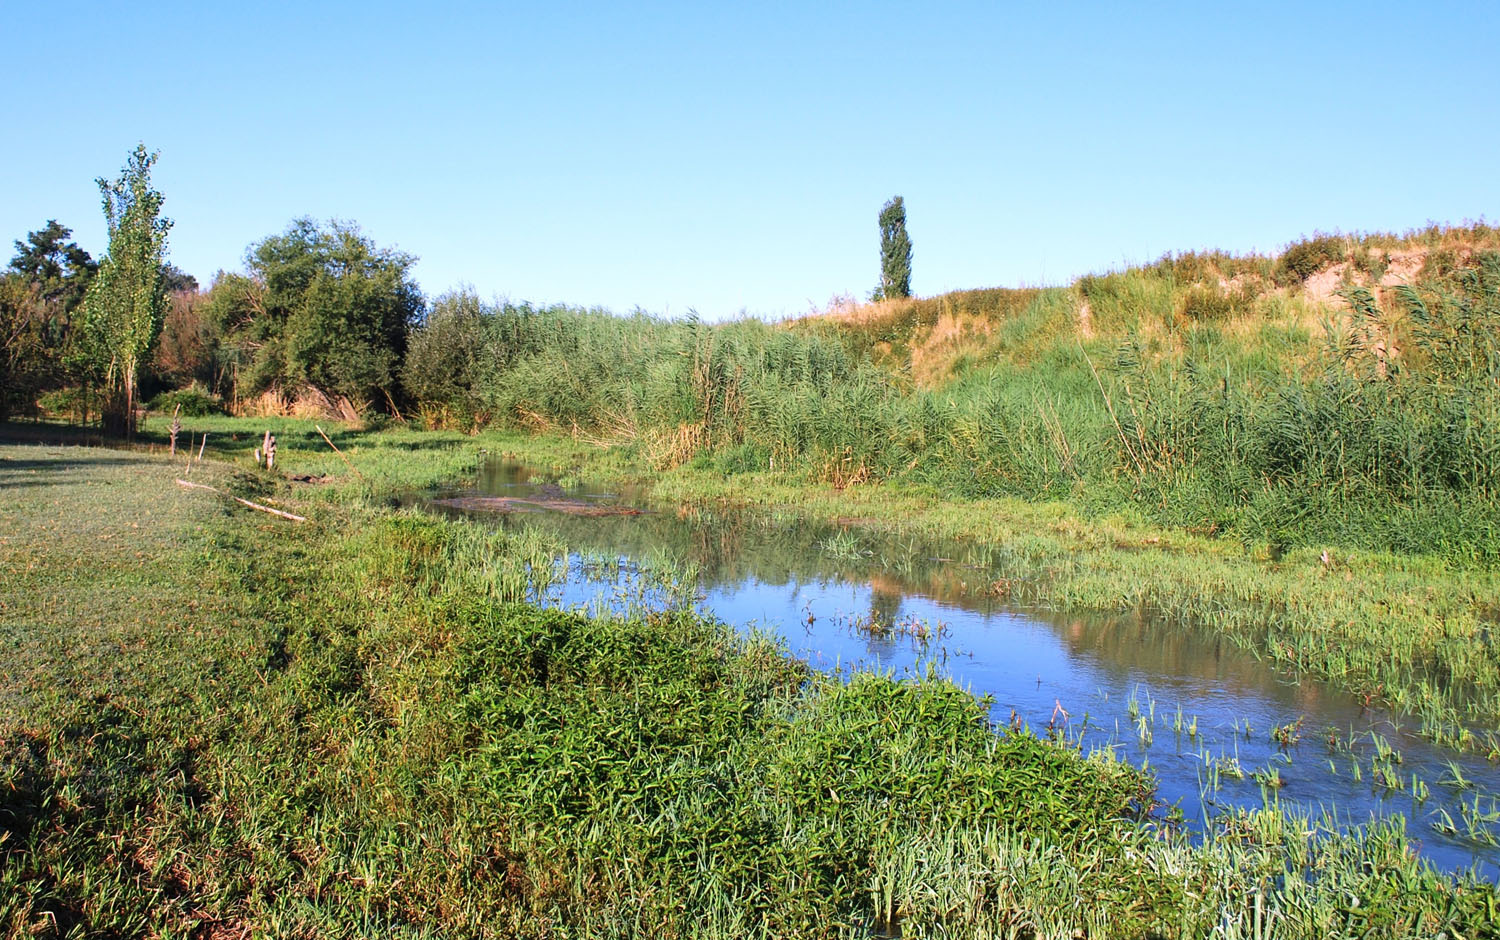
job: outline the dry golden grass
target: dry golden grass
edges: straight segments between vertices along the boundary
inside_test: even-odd
[[[291,392],[276,385],[257,396],[235,402],[231,408],[232,414],[241,417],[289,417],[338,422],[348,426],[361,426],[369,409],[368,404],[356,404],[346,396],[331,397],[314,387],[308,385]]]
[[[914,341],[910,351],[911,374],[919,385],[931,386],[951,377],[953,364],[965,353],[973,354],[980,353],[989,345],[988,341],[993,332],[993,322],[985,318],[949,311],[943,313],[933,327],[918,341]]]
[[[646,434],[644,452],[649,463],[654,469],[661,470],[673,469],[687,463],[701,450],[710,444],[710,431],[704,422],[682,423],[674,429],[667,430],[655,429]]]

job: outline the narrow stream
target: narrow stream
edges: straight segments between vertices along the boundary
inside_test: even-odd
[[[1018,605],[1026,586],[1010,582],[981,546],[890,541],[853,526],[817,525],[765,515],[673,507],[652,511],[629,494],[578,485],[564,490],[515,463],[493,461],[482,466],[476,489],[429,500],[429,508],[503,528],[533,527],[557,536],[570,550],[567,575],[536,600],[555,607],[618,611],[632,604],[688,604],[727,623],[780,636],[793,654],[822,669],[876,668],[902,675],[932,667],[979,696],[990,696],[996,723],[1024,722],[1039,733],[1056,726],[1087,751],[1102,748],[1156,773],[1160,799],[1177,807],[1190,827],[1224,807],[1279,804],[1333,815],[1349,826],[1400,814],[1415,846],[1435,864],[1449,871],[1474,867],[1486,878],[1500,877],[1500,769],[1482,757],[1439,748],[1416,734],[1415,724],[1361,707],[1352,697],[1316,680],[1297,681],[1211,634],[1157,623],[1148,614],[1065,616]],[[695,588],[685,598],[672,581],[685,580]]]

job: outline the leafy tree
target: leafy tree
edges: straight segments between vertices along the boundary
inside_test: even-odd
[[[183,271],[172,264],[167,263],[164,270],[165,288],[169,294],[175,294],[187,292],[196,293],[201,289],[199,283],[193,275]]]
[[[138,144],[117,180],[98,179],[110,239],[109,250],[84,298],[84,330],[92,364],[102,375],[105,387],[104,420],[107,429],[133,435],[135,425],[135,405],[140,367],[159,335],[166,306],[166,282],[164,262],[167,236],[173,222],[160,216],[164,196],[150,186],[150,171],[158,156]]]
[[[9,271],[36,286],[45,300],[56,303],[63,309],[72,310],[81,302],[89,282],[98,266],[86,251],[69,239],[72,230],[53,219],[43,229],[28,233],[26,241],[15,240],[16,255],[10,262]]]
[[[261,391],[278,383],[284,373],[284,360],[280,353],[279,331],[266,310],[264,285],[248,275],[219,271],[203,299],[201,316],[206,328],[215,338],[214,361],[220,378],[213,390],[234,400]]]
[[[352,224],[333,221],[325,230],[307,218],[295,220],[285,232],[254,244],[248,252],[249,279],[216,283],[214,293],[223,293],[223,300],[210,303],[211,312],[234,333],[234,343],[248,355],[248,384],[240,390],[252,393],[280,385],[307,385],[366,404],[384,397],[389,404],[394,399],[398,366],[405,352],[408,332],[425,307],[425,299],[409,275],[416,258],[395,250],[378,248]]]
[[[167,308],[152,363],[152,372],[165,388],[180,387],[198,382],[216,394],[222,394],[225,371],[218,357],[221,335],[214,322],[205,315],[206,295],[200,292],[197,278],[168,263],[164,272],[167,294]]]
[[[26,281],[17,274],[8,274],[0,279],[0,421],[34,403],[46,376],[42,320],[34,314],[38,307],[35,295]]]
[[[205,296],[193,291],[178,291],[170,294],[162,330],[152,363],[152,373],[169,387],[180,387],[197,381],[217,393],[222,379],[217,358],[220,337],[209,319],[204,314]]]
[[[906,229],[906,216],[902,196],[896,195],[884,205],[879,215],[879,225],[881,240],[881,282],[875,293],[876,299],[908,298],[911,294],[910,287],[912,248]]]
[[[72,230],[50,219],[44,228],[28,233],[26,240],[14,242],[16,254],[0,277],[0,417],[31,407],[42,390],[65,382],[73,333],[73,316],[97,267],[88,252],[69,240]]]

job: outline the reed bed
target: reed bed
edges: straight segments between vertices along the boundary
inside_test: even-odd
[[[451,310],[466,310],[478,348],[449,387],[463,389],[428,405],[445,417],[464,407],[494,426],[564,432],[595,443],[614,444],[660,470],[687,464],[728,474],[774,470],[841,488],[882,481],[929,487],[953,496],[1067,500],[1091,514],[1129,507],[1155,522],[1283,551],[1297,546],[1325,545],[1435,556],[1457,566],[1492,567],[1500,553],[1500,384],[1500,254],[1475,248],[1425,266],[1417,283],[1381,288],[1379,279],[1354,272],[1321,304],[1286,286],[1379,243],[1324,236],[1294,245],[1279,260],[1200,253],[1171,256],[1152,266],[1083,279],[1071,289],[971,291],[775,326],[752,321],[718,324],[511,304],[492,306],[463,295],[442,300],[428,325],[435,343]],[[1488,245],[1489,231],[1475,227],[1470,243]],[[1081,304],[1090,310],[1087,331],[1077,321]]]

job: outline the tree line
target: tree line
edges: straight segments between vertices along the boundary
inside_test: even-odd
[[[475,334],[480,320],[451,314],[478,301],[446,297],[435,323],[428,324],[428,303],[411,275],[415,256],[377,245],[352,223],[297,218],[285,230],[249,245],[241,272],[219,271],[207,289],[167,261],[167,240],[173,222],[162,214],[165,199],[150,183],[157,155],[138,145],[116,179],[97,179],[109,232],[109,252],[97,260],[73,240],[70,228],[53,219],[14,243],[15,253],[0,277],[0,418],[36,412],[39,403],[85,423],[99,422],[108,432],[130,435],[141,400],[174,389],[192,390],[177,399],[200,411],[256,400],[271,410],[311,391],[359,412],[375,410],[397,413],[408,406],[456,403],[454,385],[476,369],[471,360],[488,345]],[[896,196],[880,210],[881,280],[876,297],[909,297],[911,251],[901,197]]]
[[[32,412],[41,399],[87,424],[98,420],[109,433],[131,434],[141,394],[186,387],[197,389],[199,403],[234,402],[266,395],[283,397],[311,387],[332,398],[346,398],[355,410],[399,408],[404,395],[398,375],[410,331],[423,320],[427,303],[411,275],[414,256],[377,246],[353,224],[302,219],[248,247],[243,272],[219,272],[208,289],[165,260],[171,221],[162,214],[164,200],[149,179],[157,154],[135,149],[118,178],[98,180],[110,236],[108,253],[98,260],[72,240],[72,230],[54,219],[14,243],[15,253],[0,278],[0,418]]]

